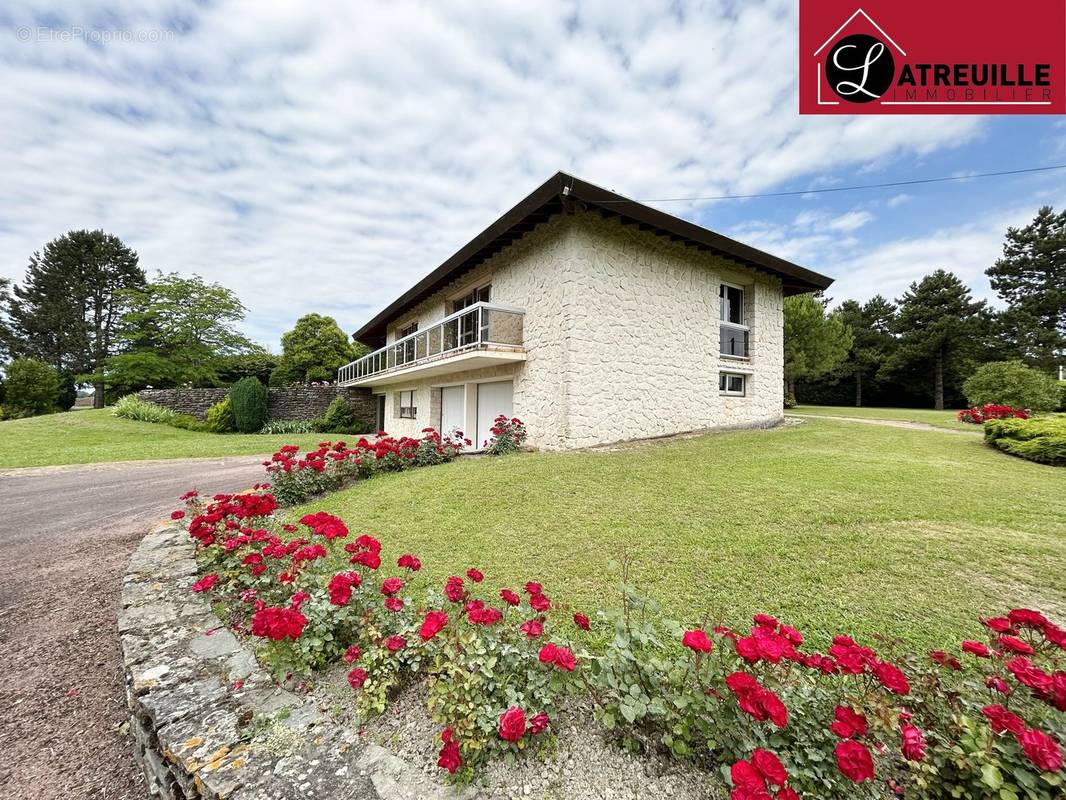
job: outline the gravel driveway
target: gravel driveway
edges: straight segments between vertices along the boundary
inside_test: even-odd
[[[122,577],[132,550],[152,524],[179,506],[178,496],[192,487],[208,494],[245,489],[263,477],[262,456],[121,463],[0,471],[0,709],[0,796],[6,800],[66,800],[74,799],[145,800],[147,791],[133,760],[124,724],[127,718],[117,631],[117,606]]]

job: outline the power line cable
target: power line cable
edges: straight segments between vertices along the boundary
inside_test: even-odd
[[[664,198],[642,200],[643,203],[710,201],[783,197],[804,195],[909,186],[1024,174],[1066,169],[1066,164],[1061,164],[1023,169],[919,179],[847,186],[752,194]],[[603,200],[599,203],[618,203],[633,202],[629,200]]]

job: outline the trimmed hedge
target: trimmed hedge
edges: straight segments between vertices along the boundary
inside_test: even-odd
[[[349,402],[345,398],[337,396],[331,403],[324,415],[311,423],[315,432],[354,435],[359,435],[369,433],[369,427],[364,421],[357,418]]]
[[[1006,419],[992,420],[985,423],[985,442],[1007,453],[1040,463],[1058,466],[1066,466],[1066,415],[1059,414],[1031,419]]]
[[[232,406],[235,428],[242,433],[253,433],[259,431],[266,423],[268,418],[267,401],[268,397],[266,389],[258,379],[253,377],[248,377],[237,382],[232,388],[229,396]]]

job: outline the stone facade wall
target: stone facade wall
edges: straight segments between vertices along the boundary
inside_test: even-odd
[[[149,533],[132,556],[123,584],[119,626],[135,756],[148,781],[150,797],[168,800],[395,800],[413,797],[444,800],[445,794],[415,767],[360,737],[355,729],[338,726],[308,697],[302,697],[277,686],[233,633],[213,613],[206,598],[189,592],[197,574],[192,540],[181,526],[167,522]]]
[[[321,416],[337,395],[344,396],[352,406],[356,416],[364,421],[371,429],[376,426],[376,402],[369,390],[355,387],[318,386],[268,387],[268,417],[273,420],[308,420]],[[147,389],[137,393],[140,398],[181,413],[204,419],[209,408],[224,399],[229,392],[229,388],[173,388],[169,389]]]
[[[530,446],[547,449],[564,449],[706,429],[770,426],[783,420],[783,294],[779,279],[592,213],[556,216],[523,239],[442,290],[389,326],[388,341],[395,341],[398,330],[416,320],[422,330],[447,315],[449,301],[491,281],[492,301],[525,308],[524,339],[528,361],[494,368],[414,380],[386,386],[386,429],[395,434],[417,435],[423,427],[439,425],[439,396],[433,388],[449,384],[511,378],[514,383],[514,413],[527,423]],[[750,329],[750,352],[747,360],[719,356],[719,286],[723,281],[745,288],[745,320]],[[717,385],[720,369],[746,375],[745,397],[721,395]],[[417,420],[398,418],[397,390],[416,390]]]

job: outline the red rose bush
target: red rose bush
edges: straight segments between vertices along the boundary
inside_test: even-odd
[[[990,403],[983,406],[964,409],[958,412],[957,417],[958,421],[974,424],[981,424],[989,420],[1014,418],[1023,419],[1029,419],[1031,413],[1028,409],[1024,409]]]
[[[1017,609],[982,621],[984,633],[918,659],[887,640],[862,642],[837,634],[822,653],[810,646],[801,632],[769,614],[757,614],[744,630],[707,622],[685,625],[663,619],[657,607],[626,586],[619,610],[600,610],[595,621],[556,602],[540,582],[490,590],[488,578],[474,566],[431,587],[422,580],[422,560],[412,553],[391,554],[375,536],[354,531],[339,517],[320,511],[289,521],[279,517],[277,497],[262,487],[246,495],[185,496],[186,514],[174,517],[196,541],[200,573],[190,590],[220,603],[233,629],[248,638],[279,679],[342,664],[362,716],[383,712],[394,694],[415,679],[426,681],[429,715],[440,725],[438,767],[463,781],[488,759],[551,752],[558,720],[575,694],[587,693],[605,730],[630,750],[662,750],[728,776],[732,800],[794,800],[799,797],[1016,798],[1043,800],[1064,796],[1063,748],[1066,731],[1066,631],[1035,610]],[[602,652],[590,653],[576,645],[590,638],[609,635]]]
[[[285,506],[304,502],[313,496],[338,489],[348,481],[369,478],[376,472],[395,471],[450,462],[471,442],[460,435],[441,436],[434,428],[425,428],[421,438],[393,437],[381,431],[373,439],[361,438],[350,449],[345,442],[320,442],[318,448],[301,454],[298,445],[285,445],[264,462],[276,497]]]

